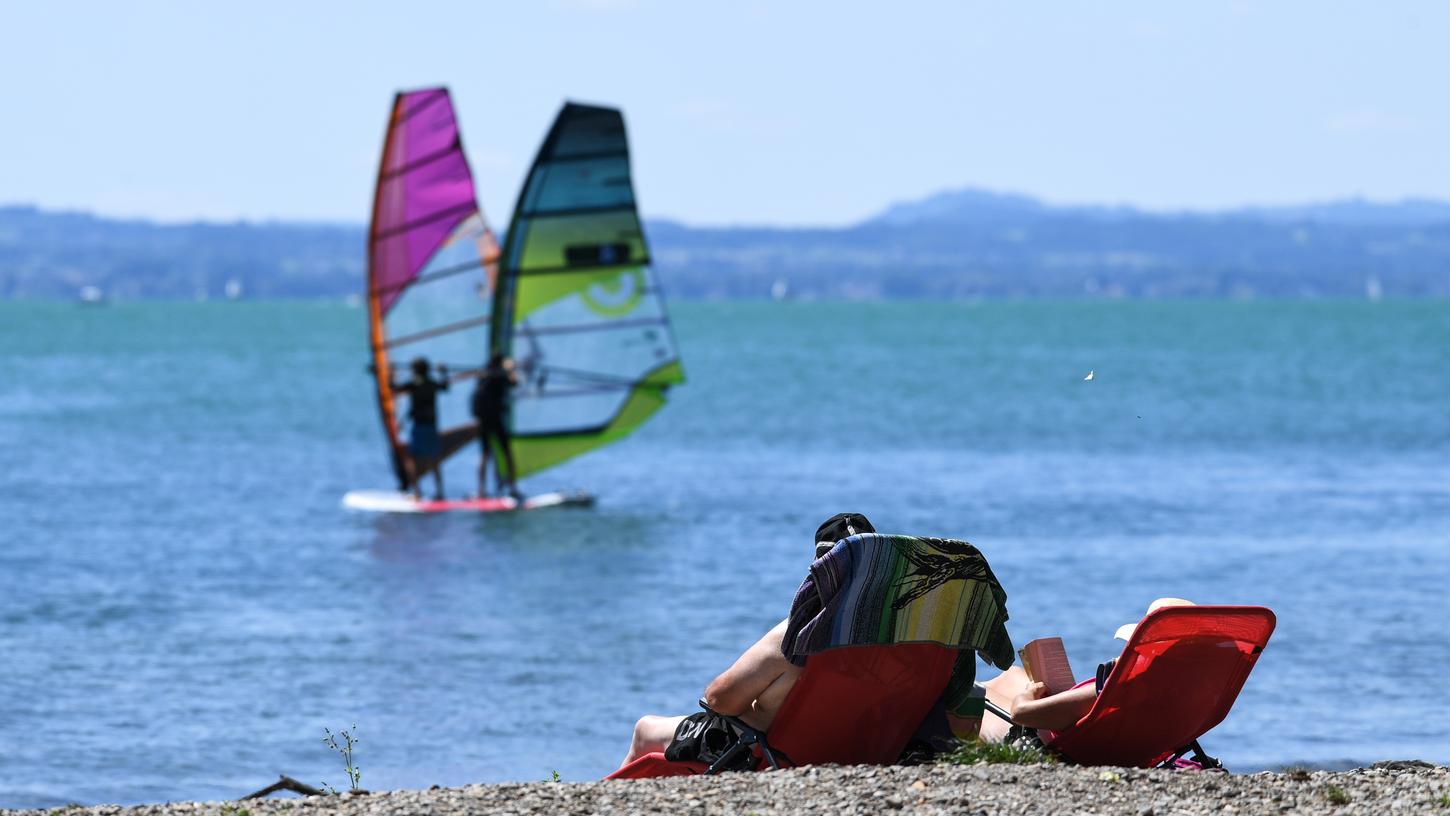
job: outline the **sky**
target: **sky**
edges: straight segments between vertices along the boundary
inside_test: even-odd
[[[868,217],[891,203],[967,186],[1034,195],[1055,203],[1127,204],[1155,210],[1210,209],[1343,198],[1450,197],[1450,106],[1445,105],[1450,4],[1438,2],[951,2],[560,0],[517,2],[93,2],[0,0],[0,202],[167,221],[296,220],[362,223],[367,218],[385,122],[395,90],[444,84],[451,88],[484,209],[496,223],[506,217],[539,142],[565,99],[621,106],[630,132],[638,200],[645,215],[700,225],[844,225]]]

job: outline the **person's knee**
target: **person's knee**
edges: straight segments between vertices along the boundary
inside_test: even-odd
[[[631,737],[630,747],[625,760],[627,762],[645,752],[645,734],[647,733],[649,716],[642,717],[635,723]]]
[[[633,733],[635,742],[638,743],[650,733],[652,723],[659,718],[652,715],[644,715],[635,723]]]
[[[669,718],[654,715],[644,715],[635,723],[632,741],[635,748],[642,748],[655,745],[661,741],[660,734],[663,722]]]

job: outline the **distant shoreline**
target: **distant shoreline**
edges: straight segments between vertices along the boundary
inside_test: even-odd
[[[1295,207],[1246,208],[1219,212],[1162,213],[1115,207],[1059,207],[1025,197],[966,190],[890,207],[874,218],[842,227],[704,227],[651,219],[644,226],[650,257],[670,298],[962,299],[971,298],[1273,298],[1450,296],[1450,202],[1416,201],[1380,204],[1353,200]],[[164,224],[0,205],[0,297],[72,297],[88,286],[113,299],[227,297],[229,291],[264,297],[339,297],[363,291],[366,272],[364,225],[261,222]]]

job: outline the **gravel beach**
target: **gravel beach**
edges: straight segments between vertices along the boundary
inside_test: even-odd
[[[497,784],[339,796],[120,807],[116,806],[1,812],[5,816],[49,814],[116,816],[460,816],[464,814],[763,814],[868,814],[896,812],[930,814],[1131,814],[1135,816],[1167,816],[1171,814],[1450,814],[1450,768],[1406,760],[1341,772],[1292,772],[1243,775],[1051,766],[1006,765],[887,767],[817,767],[778,772],[615,782]]]

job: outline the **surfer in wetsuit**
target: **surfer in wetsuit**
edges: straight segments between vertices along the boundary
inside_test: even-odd
[[[499,460],[494,463],[500,490],[505,490],[516,499],[522,499],[514,480],[515,466],[507,420],[510,390],[519,383],[512,359],[500,353],[494,353],[478,379],[471,401],[471,410],[476,420],[481,448],[481,457],[478,475],[480,498],[487,495],[487,473],[490,456],[490,436],[497,441]]]
[[[406,462],[407,477],[415,497],[421,498],[421,474],[417,470],[419,462],[430,462],[435,481],[435,500],[443,500],[443,484],[441,470],[441,449],[437,413],[437,393],[449,389],[448,368],[442,365],[438,367],[441,380],[434,380],[430,373],[431,366],[425,357],[417,357],[410,364],[412,376],[409,382],[392,385],[394,393],[408,393],[410,400],[408,415],[410,420],[409,455]]]

